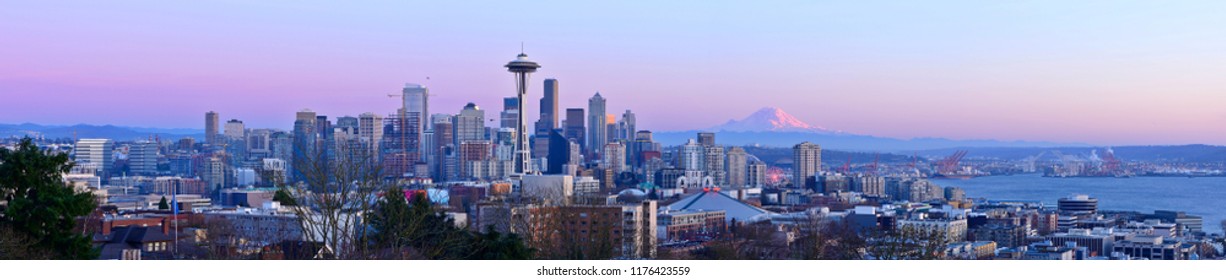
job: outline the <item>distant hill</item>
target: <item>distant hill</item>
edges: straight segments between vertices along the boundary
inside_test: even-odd
[[[1116,157],[1125,161],[1137,161],[1160,162],[1165,161],[1188,162],[1226,162],[1226,146],[1198,145],[1179,145],[1175,146],[1125,146],[1111,147]],[[950,148],[924,150],[916,152],[921,156],[942,157],[953,153],[958,150],[967,150],[967,158],[982,157],[1015,160],[1021,159],[1042,154],[1044,160],[1054,160],[1054,151],[1068,155],[1086,156],[1090,154],[1092,150],[1097,150],[1098,155],[1102,155],[1107,147],[958,147]]]
[[[136,127],[126,127],[110,125],[98,125],[80,124],[68,126],[42,125],[29,123],[21,124],[0,124],[0,136],[5,138],[29,136],[33,137],[40,136],[44,138],[73,138],[75,133],[75,138],[105,138],[120,141],[129,141],[149,138],[154,136],[166,139],[175,139],[187,137],[202,139],[204,135],[203,130],[195,129],[172,128],[172,129]]]

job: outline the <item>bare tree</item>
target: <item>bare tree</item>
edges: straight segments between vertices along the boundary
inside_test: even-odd
[[[909,226],[890,231],[872,231],[868,239],[867,257],[872,259],[893,260],[930,260],[943,258],[945,246],[949,244],[950,240],[944,232],[937,230],[927,230]]]
[[[798,222],[799,236],[793,246],[793,258],[800,259],[831,259],[840,260],[859,259],[863,257],[866,244],[864,239],[856,232],[854,226],[845,220],[833,221],[820,216],[815,216]]]
[[[280,186],[291,195],[295,207],[290,207],[299,219],[305,241],[321,243],[330,253],[327,258],[348,259],[370,258],[368,242],[368,225],[363,216],[372,209],[379,192],[389,189],[390,182],[383,180],[382,167],[376,161],[374,154],[369,149],[340,144],[328,150],[314,143],[297,143],[292,168],[298,176],[294,186]]]

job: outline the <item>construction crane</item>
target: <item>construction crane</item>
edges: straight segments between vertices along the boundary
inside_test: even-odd
[[[869,167],[868,174],[873,175],[873,176],[877,175],[879,167],[880,153],[878,153],[880,152],[876,153],[874,159],[872,163]]]
[[[842,167],[842,173],[846,174],[850,174],[851,164],[851,158],[852,158],[851,154],[848,154],[847,159]]]
[[[937,162],[939,172],[945,174],[951,174],[957,172],[959,162],[967,153],[967,151],[961,150]]]

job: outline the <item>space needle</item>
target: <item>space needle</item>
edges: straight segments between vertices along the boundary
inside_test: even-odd
[[[516,130],[515,151],[514,159],[515,165],[513,175],[516,179],[520,179],[525,174],[531,173],[530,162],[530,152],[526,146],[527,135],[526,124],[524,118],[526,114],[524,110],[525,98],[530,74],[536,71],[540,66],[538,63],[528,60],[528,56],[521,52],[516,59],[510,62],[505,65],[509,72],[514,73],[517,88],[518,104],[518,118]]]

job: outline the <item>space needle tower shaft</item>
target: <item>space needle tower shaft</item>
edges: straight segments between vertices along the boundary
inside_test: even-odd
[[[518,113],[515,142],[514,169],[514,175],[520,179],[525,174],[532,173],[529,162],[531,157],[529,149],[527,147],[527,135],[526,124],[524,116],[527,115],[524,110],[525,98],[530,74],[536,71],[540,66],[538,63],[528,60],[527,55],[521,52],[516,59],[505,65],[510,73],[514,73],[517,89],[517,105]]]

